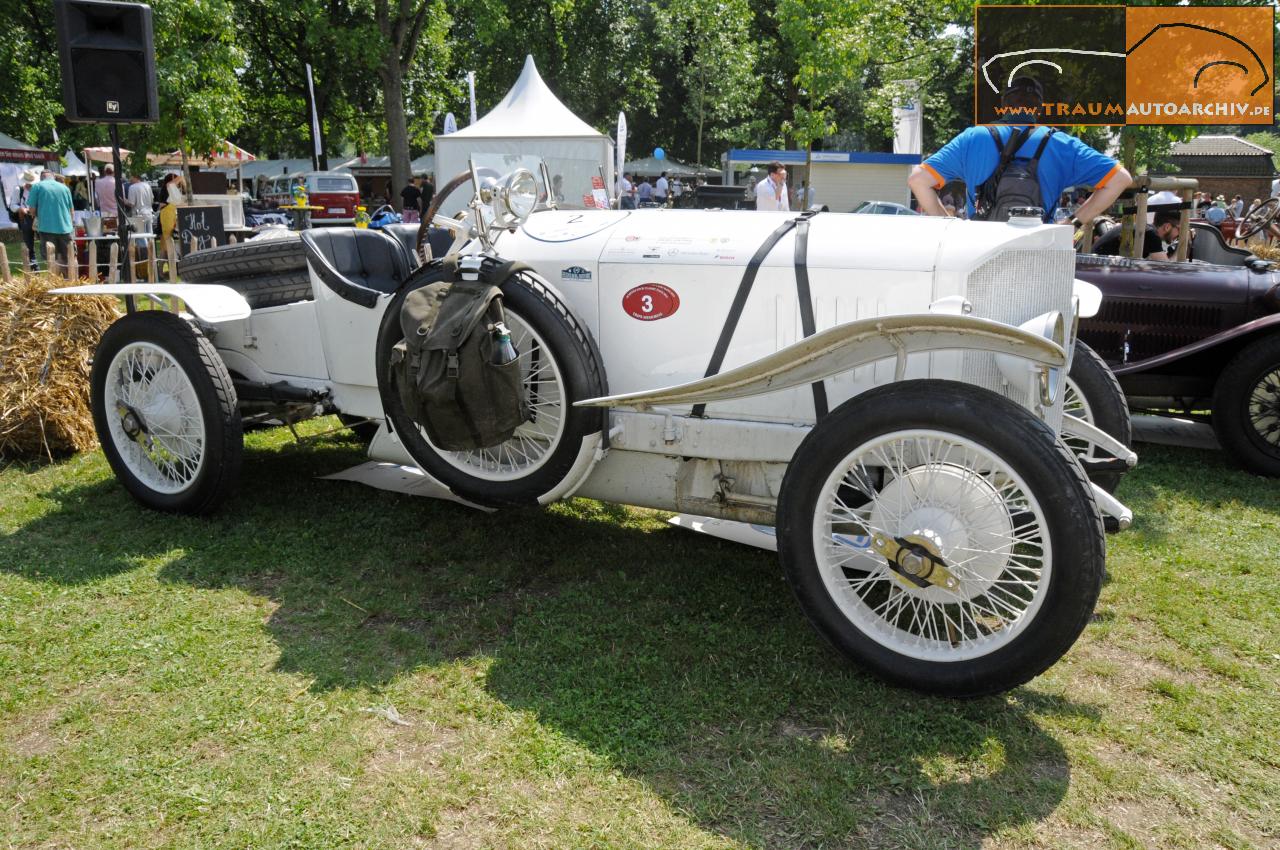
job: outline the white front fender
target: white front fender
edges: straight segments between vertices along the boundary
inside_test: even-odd
[[[98,284],[68,287],[50,290],[51,294],[62,295],[113,295],[142,297],[149,296],[167,296],[179,298],[197,318],[209,324],[244,319],[250,315],[251,309],[242,295],[229,287],[217,284],[118,283],[114,284]]]
[[[630,407],[641,409],[658,405],[704,404],[759,395],[809,384],[882,359],[897,356],[901,375],[908,355],[928,351],[970,349],[1010,355],[1056,369],[1066,366],[1066,353],[1061,346],[1037,334],[991,320],[968,316],[935,314],[910,314],[864,319],[835,326],[753,362],[716,375],[672,387],[579,401],[577,406]]]

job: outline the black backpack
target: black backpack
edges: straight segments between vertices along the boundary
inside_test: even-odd
[[[461,451],[494,446],[506,441],[529,416],[519,357],[503,363],[497,353],[499,343],[495,330],[504,322],[500,285],[516,272],[529,267],[514,262],[483,269],[476,280],[466,279],[472,275],[458,267],[456,254],[444,259],[445,280],[413,290],[405,297],[399,318],[405,338],[393,347],[392,364],[396,388],[406,413],[425,430],[432,444],[440,450]]]
[[[1026,127],[1011,130],[1008,141],[1002,145],[996,127],[987,127],[999,154],[997,166],[988,179],[978,186],[975,192],[975,220],[1007,221],[1014,208],[1036,207],[1047,210],[1038,180],[1038,162],[1055,130],[1050,128],[1041,141],[1031,159],[1016,157],[1017,152],[1037,127]]]

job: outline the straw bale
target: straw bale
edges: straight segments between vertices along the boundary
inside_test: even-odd
[[[66,281],[54,274],[19,274],[11,282],[0,284],[0,457],[12,458],[40,456],[53,457],[96,447],[96,439],[89,403],[89,378],[93,353],[103,332],[120,314],[117,300],[110,297],[60,297],[47,294],[50,289],[66,285]]]

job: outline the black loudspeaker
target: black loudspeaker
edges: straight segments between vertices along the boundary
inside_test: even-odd
[[[92,0],[53,0],[61,66],[63,100],[67,120],[73,123],[156,123],[159,117],[153,42],[152,9],[146,4]]]

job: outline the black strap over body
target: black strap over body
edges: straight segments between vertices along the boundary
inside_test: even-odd
[[[820,210],[813,209],[802,213],[799,217],[785,221],[760,245],[744,269],[743,275],[704,376],[710,377],[719,373],[761,265],[780,239],[801,222],[807,223]],[[812,323],[812,303],[807,296],[801,299],[802,321],[806,308]],[[700,403],[693,406],[692,415],[698,417],[705,416],[706,403]],[[804,289],[808,291],[807,268],[804,273]],[[805,328],[806,337],[813,332]],[[799,285],[799,267],[797,267],[797,280]]]
[[[806,339],[816,333],[816,324],[807,268],[807,249],[809,221],[802,218],[796,224],[794,261],[798,299],[803,335]],[[824,382],[818,381],[811,385],[813,394],[816,419],[821,419],[828,413],[828,405]]]

